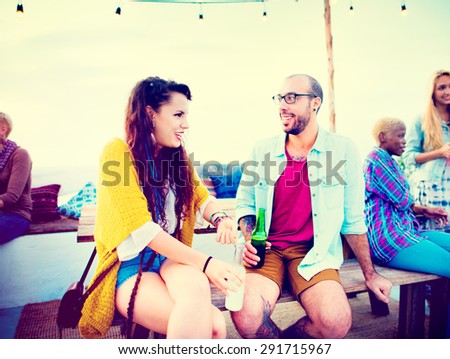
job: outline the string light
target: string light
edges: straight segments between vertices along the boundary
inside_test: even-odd
[[[401,15],[406,16],[407,16],[408,13],[407,10],[405,2],[403,1],[401,5]]]
[[[117,3],[117,7],[115,11],[116,16],[117,15],[121,15],[121,7],[120,0],[118,0]]]
[[[22,1],[23,0],[19,0],[19,1],[17,5],[16,14],[18,17],[22,17],[24,15],[24,11]]]
[[[200,3],[200,12],[198,18],[200,24],[203,24],[204,22],[203,7],[203,3]]]
[[[263,4],[263,8],[262,21],[267,21],[267,14],[265,0],[262,1]]]
[[[350,1],[349,12],[349,13],[352,17],[355,13],[354,8],[352,2],[353,1]]]

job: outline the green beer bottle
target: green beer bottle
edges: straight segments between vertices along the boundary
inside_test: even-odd
[[[266,246],[267,234],[265,228],[265,208],[258,208],[258,214],[256,220],[256,224],[251,237],[251,242],[252,246],[256,248],[257,252],[256,254],[261,260],[252,268],[259,268],[264,265]]]

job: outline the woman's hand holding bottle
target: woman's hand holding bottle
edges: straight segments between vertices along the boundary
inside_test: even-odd
[[[223,261],[218,259],[212,258],[209,262],[204,272],[210,281],[225,295],[227,295],[227,291],[230,290],[235,292],[237,287],[238,287],[244,282],[245,276],[240,269],[232,264]]]

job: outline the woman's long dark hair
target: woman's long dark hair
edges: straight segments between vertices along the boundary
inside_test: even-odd
[[[165,205],[167,193],[164,184],[169,185],[176,195],[175,210],[177,221],[176,231],[173,235],[178,235],[180,221],[187,216],[187,211],[193,196],[193,168],[184,147],[172,148],[163,147],[156,156],[156,144],[154,138],[154,129],[145,106],[150,106],[155,112],[159,112],[161,106],[169,102],[173,92],[185,95],[187,99],[191,101],[191,92],[187,85],[165,80],[158,77],[150,77],[137,83],[130,95],[126,112],[125,130],[126,134],[126,140],[134,157],[135,165],[144,194],[148,202],[148,208],[155,222],[160,222],[163,228],[167,230],[167,219],[165,213]]]
[[[169,102],[173,93],[179,93],[185,95],[187,99],[191,101],[191,92],[187,85],[165,80],[158,77],[150,77],[137,83],[129,98],[126,113],[125,127],[126,141],[134,158],[134,165],[138,173],[139,181],[148,204],[148,208],[155,223],[159,222],[164,229],[169,229],[165,212],[165,206],[167,194],[167,185],[175,192],[175,214],[177,221],[174,236],[179,238],[180,223],[187,216],[193,196],[193,167],[183,146],[176,148],[163,147],[157,154],[152,120],[147,113],[146,106],[150,106],[155,112],[159,112],[161,106]],[[127,311],[127,334],[130,339],[133,320],[134,303],[143,270],[145,271],[151,266],[154,259],[154,254],[143,269],[144,250],[141,255],[139,271],[131,295]]]

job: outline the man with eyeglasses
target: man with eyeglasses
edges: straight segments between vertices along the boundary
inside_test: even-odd
[[[272,98],[279,107],[279,116],[284,133],[274,137],[257,142],[251,155],[252,171],[244,169],[237,195],[236,213],[241,230],[247,242],[244,257],[247,272],[243,309],[230,314],[240,335],[245,338],[344,338],[351,326],[351,309],[345,292],[340,281],[338,271],[343,261],[342,232],[359,262],[368,287],[381,301],[388,303],[392,283],[375,271],[371,260],[364,219],[364,181],[358,151],[353,142],[348,138],[328,132],[318,125],[317,115],[323,100],[322,88],[314,78],[303,74],[295,74],[284,80],[279,94]],[[281,292],[286,278],[293,292],[307,314],[290,327],[282,332],[270,318]],[[264,265],[259,269],[252,268],[259,260],[250,240],[258,208],[266,208],[266,230],[268,234]]]

